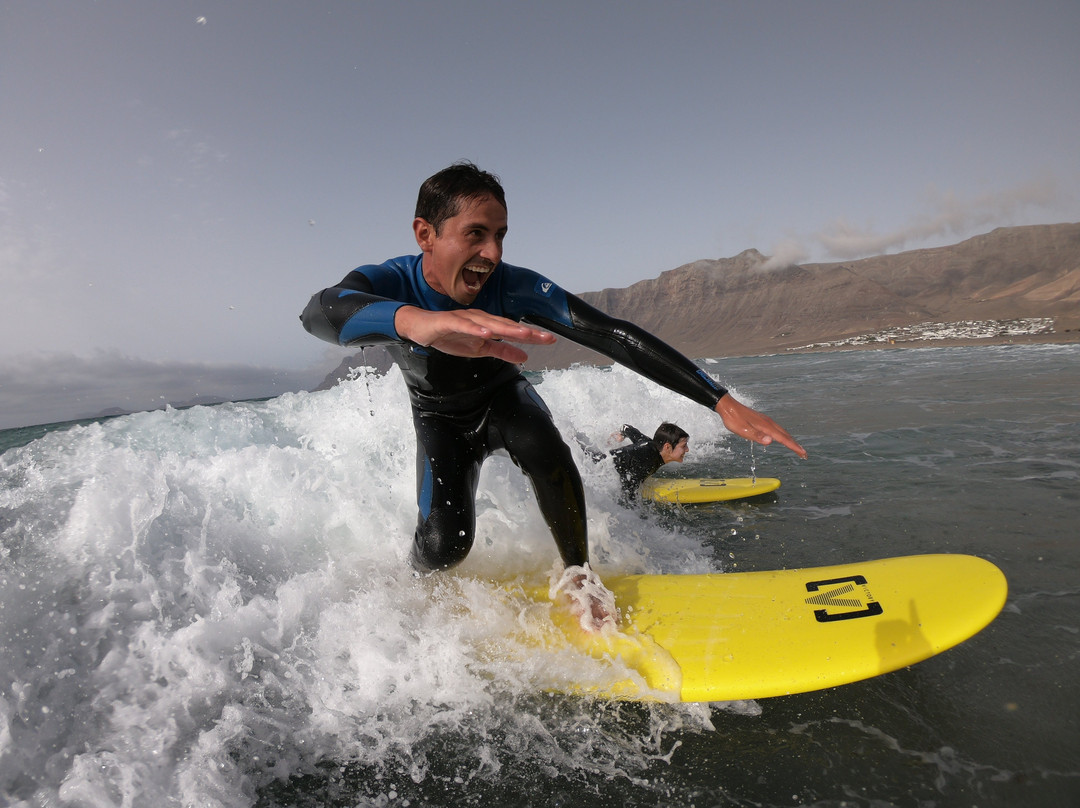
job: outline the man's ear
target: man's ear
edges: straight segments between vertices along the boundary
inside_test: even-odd
[[[425,219],[418,217],[414,219],[413,226],[414,234],[416,241],[422,252],[430,252],[436,235],[434,227]]]

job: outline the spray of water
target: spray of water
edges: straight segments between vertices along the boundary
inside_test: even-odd
[[[268,402],[143,413],[59,431],[0,456],[0,706],[0,801],[20,805],[251,805],[272,792],[285,804],[297,782],[339,783],[344,793],[388,799],[390,780],[421,794],[459,786],[470,793],[506,776],[569,777],[584,771],[635,780],[671,752],[662,740],[668,728],[710,729],[708,709],[662,704],[619,707],[546,693],[556,682],[628,675],[617,664],[565,647],[545,653],[552,625],[547,606],[525,598],[519,582],[548,575],[556,552],[525,479],[505,456],[489,459],[480,478],[476,546],[464,566],[450,574],[418,577],[406,563],[415,518],[414,443],[406,393],[396,373],[359,378],[318,394],[289,394]],[[696,436],[697,451],[716,451],[725,438],[716,416],[627,372],[578,368],[536,380],[564,435],[605,436],[626,421],[650,431],[661,420],[675,420]],[[608,463],[593,464],[583,453],[577,458],[587,485],[593,563],[599,572],[703,572],[717,564],[698,541],[618,504],[618,483]]]

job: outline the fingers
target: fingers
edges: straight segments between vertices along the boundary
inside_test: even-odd
[[[446,353],[466,357],[492,356],[514,363],[524,362],[527,358],[525,352],[503,341],[525,344],[553,344],[557,339],[550,332],[477,310],[458,310],[446,312],[433,312],[406,305],[398,310],[395,320],[395,326],[399,335],[418,344],[434,347]]]
[[[734,433],[753,441],[767,446],[775,441],[780,443],[804,459],[808,456],[806,450],[782,427],[772,419],[740,403],[729,394],[725,394],[717,404],[716,410],[721,416],[727,428]]]
[[[476,333],[477,336],[482,336],[489,339],[501,339],[524,344],[551,344],[556,341],[556,337],[547,331],[500,317],[472,310],[466,310],[462,312],[453,312],[465,316],[484,333]]]
[[[477,354],[498,358],[513,364],[521,364],[528,360],[528,354],[523,350],[507,342],[495,341],[485,341],[481,349],[487,353]]]
[[[804,460],[808,457],[808,453],[788,432],[778,425],[775,425],[775,431],[771,432],[761,432],[762,437],[758,442],[764,445],[768,445],[775,440],[791,450]]]
[[[529,354],[512,343],[537,344],[549,344],[555,341],[554,335],[542,330],[518,324],[503,318],[485,315],[481,317],[466,316],[455,321],[454,327],[459,329],[433,341],[432,346],[446,353],[467,357],[493,357],[515,364],[525,363]],[[467,321],[473,328],[466,326]]]
[[[769,417],[750,410],[758,419],[752,419],[749,427],[750,437],[763,445],[768,445],[775,441],[780,443],[793,451],[803,459],[807,458],[807,452],[786,430]]]
[[[527,352],[511,343],[538,344],[551,344],[556,338],[548,332],[481,312],[464,311],[449,313],[460,316],[451,318],[445,325],[441,336],[434,339],[429,345],[446,353],[466,357],[495,357],[514,364],[524,363],[528,358]]]

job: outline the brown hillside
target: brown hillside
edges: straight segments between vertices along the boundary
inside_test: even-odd
[[[692,357],[716,357],[780,351],[818,342],[830,341],[918,323],[1048,317],[1073,329],[1080,324],[1080,224],[1002,228],[955,245],[845,262],[796,266],[775,270],[764,270],[766,258],[753,249],[732,258],[694,262],[625,288],[585,293],[580,297],[616,317],[636,322]],[[555,346],[531,350],[529,368],[563,367],[575,362],[611,363],[607,359],[563,340]]]

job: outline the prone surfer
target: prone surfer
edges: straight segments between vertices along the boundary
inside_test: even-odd
[[[497,177],[463,161],[430,176],[420,188],[412,227],[420,253],[356,268],[336,285],[314,294],[301,316],[304,327],[317,337],[342,346],[384,345],[400,368],[409,392],[417,441],[416,461],[418,517],[411,557],[414,566],[424,572],[449,568],[463,561],[472,547],[475,529],[475,496],[481,464],[495,450],[504,449],[530,480],[573,587],[585,591],[595,576],[589,569],[585,500],[580,475],[547,407],[517,366],[528,358],[518,344],[552,344],[559,335],[597,351],[664,386],[716,411],[732,433],[762,444],[778,442],[805,458],[807,452],[774,420],[742,404],[682,354],[634,324],[612,318],[532,270],[502,262],[508,217],[504,191]],[[590,596],[581,616],[595,630],[616,619],[602,599]]]
[[[688,451],[689,434],[677,425],[666,421],[657,428],[652,439],[633,426],[625,423],[619,431],[612,433],[611,438],[614,442],[630,441],[629,445],[616,447],[610,450],[610,457],[619,479],[623,497],[628,502],[636,499],[641,483],[664,465],[671,462],[682,462]],[[594,463],[598,463],[609,456],[588,442],[587,438],[579,433],[575,437],[580,447]]]
[[[688,451],[689,433],[672,423],[664,422],[657,429],[651,439],[629,424],[624,424],[617,434],[620,440],[629,439],[631,444],[613,449],[610,455],[619,477],[623,493],[626,498],[632,500],[636,498],[638,489],[642,482],[665,464],[673,462],[682,463]]]

